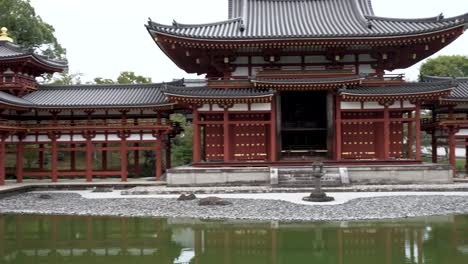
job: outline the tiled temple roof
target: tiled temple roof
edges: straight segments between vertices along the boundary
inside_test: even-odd
[[[48,85],[42,86],[35,92],[28,94],[21,98],[2,92],[0,92],[0,102],[9,105],[36,108],[121,108],[170,106],[174,104],[167,100],[166,96],[162,92],[164,87],[168,85],[164,83],[159,83],[155,84],[127,84],[123,85],[119,84],[101,85],[82,85],[60,86]],[[168,83],[173,86],[182,85],[182,81]]]
[[[444,81],[453,81],[457,83],[457,85],[450,95],[451,96],[444,97],[443,100],[450,101],[468,101],[468,77],[463,77],[465,78],[460,77],[456,78],[450,77],[426,76],[423,76],[421,81],[428,83]]]
[[[24,99],[10,94],[5,92],[0,91],[0,104],[10,105],[14,106],[27,107],[32,107],[33,105],[32,103]]]
[[[211,98],[241,98],[264,97],[268,97],[274,95],[274,91],[264,90],[243,88],[229,89],[216,88],[200,87],[184,87],[168,86],[163,92],[168,96],[188,97]]]
[[[253,84],[254,83],[267,83],[290,84],[320,84],[335,83],[355,81],[360,81],[361,77],[357,75],[352,76],[331,77],[327,78],[281,78],[263,77],[259,77],[252,79]]]
[[[228,40],[257,39],[319,38],[356,37],[380,37],[401,36],[435,32],[468,25],[468,14],[446,19],[441,16],[422,19],[399,19],[374,16],[370,0],[245,0],[230,0],[230,20],[206,24],[183,24],[175,22],[171,25],[165,25],[149,21],[147,28],[154,37],[156,33],[186,38],[201,39]]]
[[[64,70],[67,66],[67,61],[57,60],[53,60],[41,55],[37,54],[32,50],[22,48],[10,42],[6,41],[0,41],[0,60],[16,59],[27,58],[32,58],[36,61],[40,63],[53,68]]]
[[[449,90],[452,90],[457,84],[451,80],[444,80],[440,81],[428,83],[414,82],[407,82],[400,85],[395,85],[372,87],[368,87],[364,86],[356,88],[350,89],[346,89],[340,90],[340,94],[369,96],[370,95],[382,96],[387,95],[405,95],[412,94],[431,93]]]

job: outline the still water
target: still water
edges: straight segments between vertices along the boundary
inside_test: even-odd
[[[388,221],[361,222],[309,223],[250,222],[234,221],[202,221],[198,220],[57,216],[15,215],[0,215],[0,263],[133,263],[278,263],[319,263],[323,264],[340,263],[360,264],[413,263],[431,263],[464,264],[468,263],[468,216],[450,216]]]

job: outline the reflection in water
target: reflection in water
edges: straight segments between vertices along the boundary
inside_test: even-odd
[[[170,263],[321,263],[325,264],[338,263],[380,264],[395,263],[468,263],[468,216],[460,216],[434,217],[425,219],[383,222],[299,223],[205,222],[194,220],[57,216],[0,215],[0,263]]]

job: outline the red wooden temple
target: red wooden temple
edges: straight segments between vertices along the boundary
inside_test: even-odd
[[[193,114],[194,140],[193,167],[261,167],[305,164],[319,159],[330,165],[421,165],[421,131],[433,132],[433,146],[449,145],[451,165],[455,168],[455,146],[468,146],[468,120],[465,116],[468,102],[468,87],[465,80],[454,80],[447,78],[428,78],[422,82],[406,82],[403,75],[387,74],[393,70],[407,68],[437,52],[458,38],[468,26],[468,14],[446,19],[443,15],[421,19],[399,19],[376,16],[369,0],[284,0],[229,0],[229,19],[224,21],[198,25],[177,23],[163,25],[150,20],[146,27],[158,46],[175,64],[188,73],[207,74],[204,86],[185,85],[181,82],[145,85],[75,86],[60,87],[38,86],[34,78],[43,73],[61,72],[66,65],[23,50],[6,40],[0,41],[0,79],[1,143],[0,180],[5,176],[5,152],[17,152],[16,174],[19,182],[23,176],[52,177],[85,176],[88,181],[94,176],[120,175],[124,181],[127,176],[126,152],[131,151],[156,150],[157,163],[155,177],[159,178],[163,171],[163,148],[167,149],[166,166],[170,167],[170,138],[178,133],[166,118],[177,108],[189,109]],[[122,166],[117,172],[106,168],[106,158],[97,170],[91,165],[93,151],[100,151],[104,157],[108,150],[121,150]],[[86,169],[77,171],[74,159],[70,161],[70,170],[57,170],[57,151],[86,152]],[[39,170],[29,171],[22,170],[22,156],[25,151],[39,151]],[[43,155],[52,152],[52,171],[43,171]],[[434,112],[431,122],[421,119],[422,109]],[[437,152],[432,159],[437,162]]]

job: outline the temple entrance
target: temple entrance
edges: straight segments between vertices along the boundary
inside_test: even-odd
[[[328,133],[327,102],[327,92],[285,92],[281,94],[281,157],[283,160],[294,159],[326,159],[328,151],[327,137]]]

